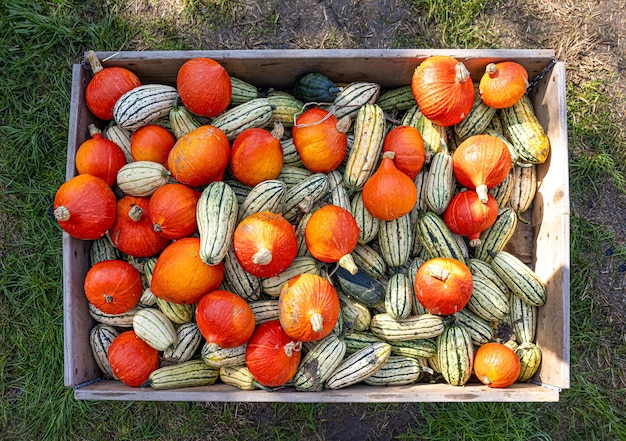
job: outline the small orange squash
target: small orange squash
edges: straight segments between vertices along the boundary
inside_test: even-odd
[[[214,117],[224,111],[230,103],[232,94],[232,86],[229,75],[222,65],[213,59],[202,57],[197,57],[188,60],[181,66],[177,74],[176,85],[181,100],[191,112],[204,117]]]
[[[323,262],[332,263],[338,262],[340,266],[354,274],[359,270],[350,254],[357,245],[360,230],[353,216],[347,209],[331,204],[318,208],[309,218],[305,227],[305,241],[307,248],[313,257]]]
[[[474,361],[474,372],[479,381],[488,386],[494,388],[505,388],[513,384],[517,379],[521,370],[521,364],[518,356],[513,350],[504,344],[496,342],[489,342],[480,346],[475,354]]]
[[[196,321],[201,333],[208,344],[222,348],[232,348],[240,346],[248,341],[255,329],[255,319],[253,311],[245,300],[236,294],[225,290],[215,290],[201,297],[196,308]]]
[[[301,359],[301,351],[302,343],[290,337],[286,334],[278,320],[270,320],[259,325],[256,329],[248,342],[246,349],[246,365],[256,381],[260,384],[267,387],[279,387],[288,382],[295,374]]]
[[[74,237],[83,240],[94,240],[103,236],[115,222],[116,216],[116,200],[115,195],[109,185],[103,179],[87,174],[75,176],[62,184],[56,192],[53,205],[55,218],[63,230]]]
[[[145,197],[125,196],[117,201],[115,222],[109,231],[109,235],[113,243],[120,251],[131,256],[138,257],[149,257],[155,255],[166,247],[171,241],[161,236],[155,231],[149,216],[149,198]]]
[[[117,173],[127,162],[123,151],[118,145],[111,141],[104,138],[101,131],[94,125],[92,124],[88,127],[91,138],[82,143],[77,151],[75,160],[76,168],[79,174],[90,174],[103,179],[107,184],[111,186],[115,184],[117,180]]]
[[[389,151],[384,153],[380,166],[376,171],[366,182],[362,191],[362,198],[364,206],[370,214],[378,219],[386,221],[394,220],[407,214],[413,209],[417,200],[417,189],[413,180],[394,165],[394,151]]]
[[[464,308],[472,294],[473,284],[471,272],[464,263],[456,259],[439,257],[428,260],[418,268],[415,279],[414,286],[417,299],[430,314],[445,315],[453,314]]]
[[[116,259],[101,261],[92,266],[87,272],[84,283],[84,290],[88,301],[106,314],[122,314],[137,305],[143,291],[142,280],[138,271],[129,263],[125,261]]]
[[[151,161],[166,165],[169,153],[175,144],[175,138],[166,128],[157,124],[148,124],[139,128],[131,134],[130,150],[134,161]]]
[[[104,120],[113,120],[113,109],[116,102],[123,94],[132,89],[141,85],[140,79],[131,71],[123,67],[117,66],[113,66],[104,68],[94,52],[89,50],[87,53],[87,60],[92,70],[93,76],[85,90],[85,99],[87,106],[92,113],[97,117]]]
[[[516,62],[507,61],[496,63],[489,63],[486,67],[485,72],[480,81],[479,86],[479,94],[484,104],[490,107],[498,109],[509,107],[513,105],[525,94],[528,87],[528,74],[525,68]]]
[[[194,187],[199,187],[215,181],[221,181],[228,165],[230,153],[230,144],[225,134],[221,129],[208,125],[203,125],[187,133],[178,139],[168,156],[167,167],[176,181]]]
[[[401,171],[414,180],[422,169],[425,158],[424,142],[419,130],[412,126],[397,126],[388,132],[384,139],[383,146],[383,152],[393,151],[395,155],[393,159],[394,165]]]
[[[272,132],[262,128],[250,128],[245,130],[236,137],[232,145],[230,155],[230,168],[233,175],[236,179],[245,185],[252,187],[266,180],[275,179],[279,174],[283,165],[283,151],[280,142],[284,130],[282,124],[278,123]]]
[[[474,101],[474,88],[470,73],[463,63],[450,56],[437,55],[427,58],[416,68],[412,77],[412,90],[418,105],[424,116],[434,123],[444,127],[451,126],[458,123],[466,117],[471,109]]]
[[[112,370],[116,377],[127,386],[138,387],[148,380],[151,373],[159,367],[159,351],[153,348],[137,336],[134,330],[129,330],[117,335],[109,347],[107,357]]]
[[[286,333],[294,339],[304,342],[322,339],[332,331],[337,322],[340,311],[340,304],[337,292],[330,282],[317,274],[304,273],[292,278],[283,285],[279,297],[279,320]]]
[[[455,194],[443,214],[443,220],[453,233],[468,237],[471,247],[476,247],[480,245],[480,234],[494,224],[498,214],[498,204],[492,195],[488,194],[488,199],[486,203],[481,202],[476,192],[471,190],[466,190]]]
[[[218,288],[223,280],[224,276],[224,269],[222,263],[210,266],[203,263],[200,258],[200,238],[188,237],[173,242],[162,251],[157,260],[153,271],[150,289],[157,296],[170,302],[182,304],[193,304],[198,302],[205,294]]]
[[[280,214],[265,211],[251,214],[242,220],[235,229],[233,237],[233,250],[238,261],[245,270],[256,277],[268,278],[277,275],[289,267],[298,252],[298,243],[294,227]]]
[[[512,164],[510,150],[501,139],[492,135],[481,134],[471,136],[462,142],[457,148],[452,156],[453,164],[453,173],[459,183],[465,187],[476,191],[482,203],[487,203],[488,189],[500,184],[509,174]]]
[[[150,198],[148,208],[150,219],[153,225],[153,229],[164,238],[172,240],[180,239],[190,235],[195,232],[197,228],[196,211],[197,203],[200,197],[200,193],[194,189],[183,184],[175,183],[169,183],[160,187],[154,192]]]
[[[318,107],[312,107],[298,117],[292,131],[293,143],[305,167],[313,172],[327,173],[337,168],[345,158],[347,150],[347,136],[345,132],[349,129],[349,120],[345,120],[348,124],[339,124],[338,119],[327,111]]]

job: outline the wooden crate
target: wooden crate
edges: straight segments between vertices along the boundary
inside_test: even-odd
[[[545,73],[530,93],[536,113],[551,141],[551,154],[546,162],[538,167],[538,188],[528,227],[517,232],[514,243],[526,256],[547,287],[547,303],[539,309],[537,343],[543,354],[542,366],[530,383],[518,384],[502,390],[491,389],[478,383],[455,387],[445,384],[417,384],[399,387],[374,387],[361,384],[338,390],[315,393],[299,392],[289,387],[272,393],[264,391],[244,391],[222,384],[203,387],[160,391],[127,387],[116,381],[104,380],[92,356],[88,338],[93,322],[89,314],[83,288],[84,277],[89,267],[89,242],[77,240],[64,233],[63,241],[64,291],[64,368],[65,385],[75,388],[75,399],[121,400],[253,402],[408,402],[487,401],[519,402],[530,401],[558,401],[560,391],[569,387],[569,279],[569,207],[568,162],[564,63],[556,61],[552,50],[422,50],[416,49],[374,50],[297,50],[185,51],[97,53],[104,66],[124,66],[136,72],[144,83],[174,84],[178,68],[189,58],[202,56],[211,58],[221,63],[230,74],[261,87],[289,88],[300,74],[312,71],[322,72],[337,82],[364,81],[378,82],[385,89],[409,84],[413,71],[420,62],[432,55],[450,55],[464,62],[477,83],[489,62],[515,60],[527,69],[531,80]],[[77,149],[88,136],[88,123],[104,124],[92,116],[84,103],[84,92],[90,76],[84,64],[74,64],[68,142],[67,179],[76,175],[74,158]]]

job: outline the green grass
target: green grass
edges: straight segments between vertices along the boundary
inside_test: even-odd
[[[147,21],[122,13],[124,1],[86,2],[58,0],[33,2],[7,1],[0,6],[0,140],[0,398],[0,431],[5,440],[41,439],[50,440],[219,439],[223,440],[256,439],[325,439],[324,428],[335,422],[339,431],[343,414],[360,423],[350,430],[365,439],[480,440],[597,440],[626,439],[624,389],[626,358],[623,336],[617,334],[597,300],[597,281],[607,247],[614,246],[616,259],[625,259],[626,251],[607,227],[586,219],[580,201],[597,191],[593,184],[610,175],[617,193],[624,190],[626,148],[623,123],[610,110],[611,99],[601,85],[604,79],[568,88],[568,120],[570,135],[572,209],[571,360],[572,388],[562,392],[560,403],[412,404],[372,405],[179,403],[85,402],[74,400],[72,389],[63,386],[63,321],[61,232],[49,214],[55,189],[64,181],[72,63],[79,62],[85,50],[176,49],[200,48],[201,29],[214,29],[237,20],[234,2],[186,0],[179,28],[174,18]],[[410,6],[436,30],[430,36],[397,35],[397,47],[498,47],[498,41],[484,41],[482,27],[475,26],[486,4],[484,0],[461,1],[414,0]],[[245,29],[249,35],[271,35],[274,22],[270,19]]]

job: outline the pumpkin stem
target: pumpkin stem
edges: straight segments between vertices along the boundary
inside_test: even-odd
[[[352,256],[348,253],[340,258],[339,262],[338,260],[339,265],[348,271],[353,275],[354,275],[358,272],[358,268]]]
[[[432,265],[428,268],[429,274],[430,276],[438,279],[442,281],[443,282],[445,282],[450,275],[450,271],[442,267],[436,265]]]
[[[143,212],[142,208],[137,205],[133,204],[132,205],[128,213],[128,216],[135,222],[139,222],[141,219]]]
[[[486,385],[492,384],[491,383],[491,382],[489,378],[485,375],[481,377],[481,381]]]
[[[483,184],[481,184],[476,187],[476,192],[478,196],[480,201],[485,205],[488,201],[488,189],[487,185]]]
[[[455,68],[456,76],[456,80],[461,83],[464,83],[470,77],[470,73],[469,71],[463,63],[459,61],[456,65]]]
[[[162,229],[160,225],[158,224],[154,224],[153,226],[153,230],[158,233],[163,231],[162,230]]]
[[[479,246],[480,246],[481,242],[482,241],[478,238],[474,239],[471,239],[469,243],[470,247],[475,248]]]
[[[57,221],[65,222],[69,220],[71,216],[70,210],[65,206],[58,206],[54,211],[54,216]]]
[[[93,50],[89,50],[87,53],[87,61],[94,75],[100,71],[104,69],[96,54]]]
[[[265,248],[260,248],[252,257],[251,259],[254,264],[259,265],[268,265],[272,260],[272,252],[269,250]]]
[[[395,152],[393,151],[386,151],[388,152],[384,152],[382,156],[383,159],[389,159],[393,160],[395,157]]]
[[[297,206],[301,209],[302,213],[309,213],[311,210],[313,206],[314,202],[313,198],[309,196],[306,196]]]
[[[104,296],[106,303],[112,303],[114,299],[112,298],[114,297],[109,294],[107,294]]]
[[[290,357],[292,356],[293,352],[297,352],[301,350],[302,344],[302,342],[298,341],[291,341],[284,346],[284,351],[287,356]]]
[[[489,63],[486,67],[486,73],[493,77],[498,71],[498,69],[495,63]]]
[[[89,124],[88,126],[88,130],[91,137],[95,136],[97,134],[102,134],[101,130],[94,124]]]
[[[274,138],[278,140],[279,140],[283,137],[284,133],[284,127],[282,123],[280,121],[276,121],[274,124],[274,128],[271,133]]]
[[[323,317],[320,313],[316,313],[311,316],[310,321],[312,328],[312,330],[316,333],[318,333],[322,331],[323,327]]]
[[[351,119],[349,115],[347,115],[338,120],[338,121],[336,125],[336,128],[338,132],[343,133],[347,133],[350,128],[351,124]]]

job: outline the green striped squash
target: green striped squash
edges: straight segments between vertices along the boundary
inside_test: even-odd
[[[162,164],[152,161],[135,161],[125,165],[118,171],[117,178],[117,185],[121,191],[128,195],[139,197],[147,197],[151,195],[160,187],[166,184],[170,181],[170,173]]]

